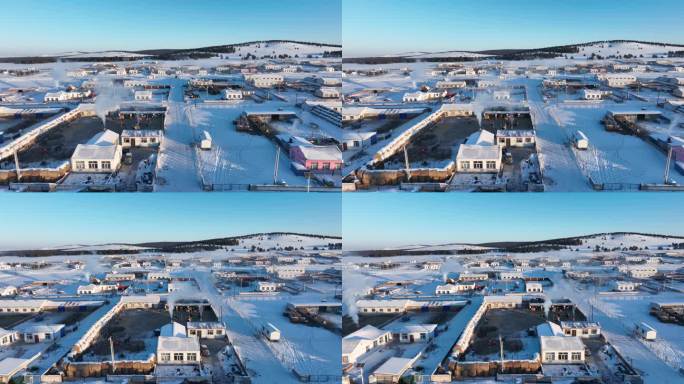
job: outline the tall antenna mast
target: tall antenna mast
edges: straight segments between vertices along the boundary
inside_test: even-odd
[[[411,176],[410,172],[410,168],[408,155],[407,150],[405,145],[403,148],[404,155],[405,167],[405,168],[407,176],[407,181],[410,181]]]

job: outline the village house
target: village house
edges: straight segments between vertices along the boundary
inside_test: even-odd
[[[114,281],[118,282],[135,280],[136,278],[135,274],[131,273],[109,273],[105,275],[105,280],[108,281]]]
[[[201,339],[216,339],[226,337],[225,326],[219,322],[189,322],[186,324],[187,332],[187,336],[190,337],[195,336]]]
[[[44,97],[44,102],[48,103],[51,102],[62,102],[72,100],[76,100],[86,98],[91,96],[92,92],[88,90],[84,92],[72,91],[69,92],[61,91],[53,93],[46,93]]]
[[[243,95],[242,91],[238,90],[228,89],[226,89],[222,91],[222,99],[227,100],[241,100],[243,99]]]
[[[493,92],[493,98],[496,100],[510,100],[511,96],[510,91],[506,90],[499,90]]]
[[[120,302],[124,308],[129,309],[134,309],[157,308],[160,306],[161,300],[159,295],[143,295],[139,296],[122,296]]]
[[[334,145],[320,146],[295,145],[290,148],[290,157],[295,164],[298,164],[306,170],[317,172],[331,172],[342,168],[343,164],[343,160],[342,153],[338,146]]]
[[[496,134],[497,142],[500,147],[530,147],[535,145],[536,139],[536,135],[534,130],[497,130]]]
[[[437,81],[435,85],[436,88],[441,89],[461,88],[465,88],[466,86],[466,82],[464,81],[453,81],[445,80],[443,81]]]
[[[389,331],[379,329],[371,325],[367,325],[362,328],[342,338],[342,364],[355,364],[359,357],[375,348],[379,347],[392,341],[392,333]]]
[[[525,285],[526,293],[542,293],[543,291],[543,287],[541,283],[537,282],[526,282]]]
[[[540,349],[541,361],[545,364],[583,364],[585,360],[585,348],[584,344],[579,337],[565,336],[540,336]]]
[[[270,270],[273,274],[274,272],[278,278],[283,279],[295,279],[305,275],[306,271],[305,267],[293,266],[282,266],[278,267],[271,267]]]
[[[122,148],[119,144],[119,135],[110,130],[106,130],[95,135],[85,144],[78,144],[75,149],[71,157],[71,167],[73,172],[89,172],[93,173],[106,172],[114,172],[119,168],[122,155]]]
[[[16,329],[22,336],[25,343],[37,343],[45,341],[53,341],[61,337],[65,334],[65,325],[63,324],[46,325],[38,324],[20,324]]]
[[[195,337],[165,336],[159,336],[157,346],[157,364],[200,364],[200,347],[199,338]]]
[[[627,281],[626,281],[615,280],[611,281],[610,286],[611,287],[613,291],[622,292],[632,292],[636,290],[639,286],[640,284],[635,282]]]
[[[405,93],[402,98],[403,102],[407,103],[412,102],[422,102],[439,99],[445,97],[447,94],[446,90],[440,92],[438,91],[419,92]]]
[[[254,74],[250,75],[245,75],[245,80],[249,83],[255,87],[260,88],[269,88],[278,85],[283,84],[284,80],[283,76],[278,74]]]
[[[318,78],[317,79],[317,83],[321,85],[323,87],[332,87],[341,86],[342,84],[341,80],[340,78],[330,77],[320,77]]]
[[[267,282],[263,282],[259,281],[261,282],[257,282],[257,291],[262,292],[276,292],[278,287],[278,283]]]
[[[17,341],[19,340],[19,333],[15,330],[8,330],[1,328],[0,329],[0,346],[6,346],[12,344]]]
[[[597,322],[583,321],[560,321],[560,326],[565,336],[575,336],[583,338],[594,337],[600,335],[600,326]]]
[[[10,285],[0,288],[0,295],[1,297],[14,296],[18,294],[18,290],[17,287]]]
[[[460,293],[466,291],[474,290],[477,285],[473,282],[469,283],[450,284],[442,285],[437,285],[435,292],[437,295],[451,295]]]
[[[457,279],[459,281],[481,281],[489,279],[489,278],[488,274],[484,273],[476,273],[462,272],[464,273],[459,273]]]
[[[401,343],[405,343],[426,342],[431,340],[434,338],[437,324],[397,324],[388,328],[388,329],[392,334],[392,339],[397,340]]]
[[[134,94],[134,99],[137,101],[151,101],[153,96],[152,91],[135,91]]]
[[[323,98],[338,98],[340,97],[340,93],[339,89],[332,87],[320,87],[315,91],[316,96]]]
[[[0,300],[0,312],[23,313],[35,313],[40,312],[45,309],[48,303],[48,300],[36,300],[29,299],[25,300]]]
[[[87,295],[107,293],[116,292],[117,290],[117,285],[105,284],[95,285],[97,284],[88,284],[90,285],[80,286],[77,289],[77,294],[82,295]]]
[[[495,145],[494,135],[486,130],[481,130],[470,135],[464,144],[460,144],[456,157],[457,172],[468,173],[498,173],[501,166],[502,151],[498,145]]]
[[[582,98],[585,100],[600,100],[607,96],[611,94],[611,92],[592,89],[583,89],[582,92]]]
[[[121,144],[123,148],[138,147],[153,147],[161,145],[163,137],[163,131],[159,130],[139,129],[137,130],[123,130],[120,136]]]
[[[521,279],[523,278],[523,273],[520,271],[511,271],[507,272],[498,272],[497,275],[499,280],[508,281],[512,280]]]

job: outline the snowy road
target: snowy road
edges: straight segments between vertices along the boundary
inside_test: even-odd
[[[537,142],[541,158],[544,165],[544,183],[547,191],[562,191],[567,192],[590,191],[591,187],[579,168],[573,152],[568,143],[572,133],[562,127],[553,115],[554,111],[549,108],[544,104],[541,93],[541,80],[525,79],[524,83],[528,97],[529,106],[535,129],[537,133]]]
[[[180,191],[189,192],[202,190],[198,177],[195,159],[195,151],[191,144],[196,140],[192,128],[188,122],[183,95],[183,81],[174,81],[169,96],[166,115],[164,139],[161,146],[157,171],[157,184],[154,190],[161,191]]]
[[[218,315],[222,315],[221,319],[225,325],[229,340],[247,368],[252,383],[299,383],[297,379],[288,371],[266,346],[260,338],[256,337],[253,325],[239,315],[230,304],[229,299],[224,298],[216,289],[212,283],[213,279],[209,271],[195,271],[194,278],[200,286],[201,291],[205,293],[207,298]]]

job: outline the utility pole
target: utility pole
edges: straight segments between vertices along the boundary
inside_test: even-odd
[[[500,358],[501,372],[503,375],[504,371],[504,348],[502,338],[500,333],[499,335],[500,353]]]
[[[17,177],[17,182],[20,182],[21,180],[21,173],[20,168],[17,151],[15,149],[14,154],[14,158],[16,171]]]
[[[111,337],[109,337],[110,348],[112,367],[112,373],[115,373],[116,369],[116,365],[114,351],[114,347],[113,342]]]
[[[274,168],[273,183],[274,185],[277,184],[278,171],[279,163],[280,151],[280,147],[278,144],[276,154]]]
[[[672,146],[670,145],[668,149],[668,153],[665,167],[664,180],[664,184],[668,185],[670,182],[669,174],[670,170],[672,151]]]
[[[408,155],[407,150],[405,145],[403,148],[405,164],[405,168],[407,176],[407,181],[410,181],[411,176],[410,172],[410,168]]]

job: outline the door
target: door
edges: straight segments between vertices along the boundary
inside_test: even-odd
[[[411,343],[413,343],[415,340],[414,336],[412,333],[409,338]]]
[[[511,144],[511,140],[510,138],[506,138],[506,146],[510,146]]]
[[[34,341],[35,343],[39,343],[39,338],[38,334],[35,334],[34,337]]]

